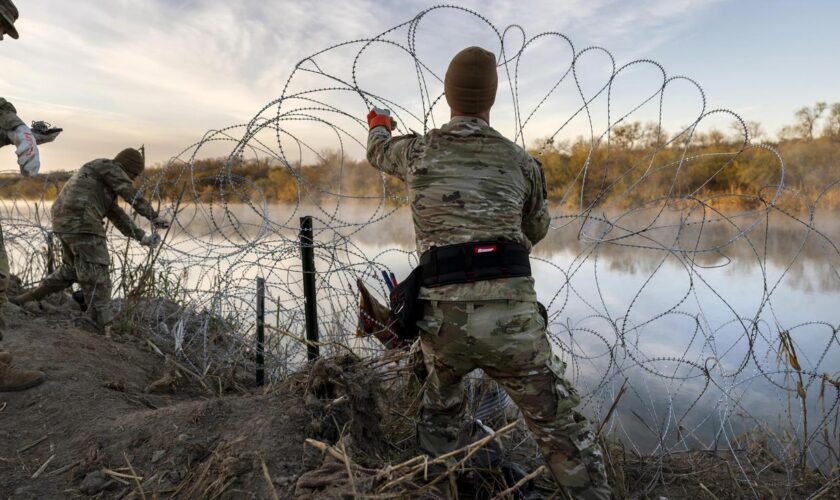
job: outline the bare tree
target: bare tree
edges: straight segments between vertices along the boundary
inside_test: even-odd
[[[634,122],[630,123],[624,124],[614,126],[612,130],[613,135],[613,139],[618,146],[624,148],[633,148],[642,137],[642,127],[640,122]]]
[[[840,138],[840,102],[831,105],[826,121],[823,132],[823,135],[827,137]]]
[[[725,134],[719,130],[715,129],[712,129],[705,133],[700,132],[700,133],[695,134],[695,139],[697,143],[701,146],[719,146],[726,143],[727,139]]]
[[[816,124],[827,107],[826,102],[818,102],[812,107],[806,106],[798,110],[795,114],[797,121],[797,127],[800,137],[809,140],[813,140]]]
[[[643,146],[647,148],[663,147],[669,140],[668,133],[661,127],[661,123],[653,122],[649,122],[644,125],[642,132],[642,138]]]
[[[752,142],[761,142],[766,138],[766,134],[761,123],[757,121],[747,121],[744,123],[738,120],[733,120],[730,126],[735,135],[734,142],[743,142],[745,132],[749,137]]]
[[[779,141],[789,141],[801,138],[800,137],[800,132],[797,126],[793,126],[787,125],[782,127],[779,131],[777,135]]]

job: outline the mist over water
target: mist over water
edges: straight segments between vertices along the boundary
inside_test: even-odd
[[[567,374],[582,392],[584,413],[601,420],[627,378],[627,390],[606,430],[644,452],[679,442],[688,447],[726,446],[726,439],[754,428],[804,430],[804,420],[789,365],[779,354],[779,331],[789,331],[804,372],[837,378],[840,350],[836,330],[840,324],[838,258],[833,242],[840,240],[840,222],[823,215],[814,229],[789,217],[759,213],[729,214],[728,218],[700,217],[695,220],[642,211],[618,218],[582,217],[555,209],[551,232],[532,251],[532,267],[539,299],[549,310],[549,330],[555,351],[568,363]],[[253,333],[254,281],[259,275],[268,281],[267,324],[303,338],[301,266],[297,250],[299,216],[315,216],[316,266],[318,273],[319,321],[323,339],[345,344],[364,356],[382,351],[374,340],[355,338],[357,277],[385,303],[387,295],[380,271],[392,270],[400,280],[417,264],[409,209],[385,204],[347,202],[332,207],[297,205],[183,205],[157,260],[157,267],[180,284],[182,297],[194,308],[235,314],[246,340]],[[45,266],[29,256],[46,247],[44,233],[13,222],[45,218],[49,205],[4,204],[4,227],[13,270],[31,284],[43,276]],[[120,296],[120,270],[127,266],[142,267],[149,257],[147,250],[111,231],[110,242],[114,258],[115,296]],[[270,340],[269,371],[286,374],[302,361],[302,352],[290,339],[276,336]],[[820,379],[810,376],[804,385],[812,427],[826,408],[831,419],[834,400],[820,398]]]
[[[592,227],[598,221],[570,218],[555,210],[554,230],[532,252],[532,264],[539,300],[549,308],[550,331],[555,348],[569,364],[567,374],[580,388],[588,414],[604,412],[626,377],[629,389],[610,424],[619,436],[626,436],[641,452],[657,448],[660,434],[670,443],[678,437],[696,447],[725,446],[719,437],[721,418],[726,419],[729,435],[758,427],[802,429],[803,423],[784,359],[779,357],[779,331],[789,330],[804,370],[837,375],[840,359],[836,329],[840,322],[840,279],[837,272],[838,259],[833,244],[840,235],[840,225],[831,219],[816,230],[788,218],[750,214],[689,225],[668,224],[667,215],[642,236],[624,236],[651,223],[650,213],[621,218],[624,231],[610,230],[615,240],[609,243],[585,240],[597,232],[601,241],[612,236]],[[366,255],[382,255],[382,264],[404,277],[412,265],[405,254],[388,248],[413,249],[409,215],[403,211],[375,230],[362,232],[357,237]],[[819,382],[807,384],[811,416],[819,415]],[[827,407],[834,405],[829,395]]]
[[[553,231],[533,250],[532,261],[539,299],[549,308],[549,328],[556,351],[569,363],[568,373],[583,394],[585,412],[600,418],[626,377],[630,388],[610,425],[615,433],[628,439],[643,452],[658,447],[660,434],[667,443],[681,438],[692,446],[714,447],[722,419],[727,422],[729,435],[756,427],[803,429],[802,415],[789,379],[788,366],[779,357],[779,331],[789,330],[804,370],[836,374],[840,358],[835,327],[840,323],[838,261],[833,245],[840,235],[840,224],[823,216],[816,231],[790,218],[751,213],[691,221],[661,213],[654,227],[650,227],[653,214],[641,212],[620,219],[621,228],[605,226],[595,218],[589,220],[554,210]],[[417,262],[409,210],[380,205],[345,203],[330,210],[299,206],[268,205],[267,214],[272,221],[282,221],[283,246],[297,238],[297,217],[307,213],[316,217],[321,301],[355,301],[355,285],[339,270],[352,269],[385,303],[387,294],[378,272],[389,269],[402,279]],[[234,209],[239,235],[224,235],[234,247],[259,234],[259,216]],[[299,280],[298,255],[284,255],[271,265],[288,273],[282,279]],[[351,332],[356,318],[351,314],[335,315],[323,304],[322,322],[339,321]],[[816,396],[808,403],[812,415],[818,415],[819,382],[811,382],[805,389]],[[292,287],[279,296],[280,304],[299,300],[299,289]],[[362,351],[372,348],[369,342],[351,338],[350,343]],[[370,226],[371,215],[383,219]]]

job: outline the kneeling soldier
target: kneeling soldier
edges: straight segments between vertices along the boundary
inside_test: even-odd
[[[388,111],[375,108],[369,115],[368,159],[374,167],[407,183],[419,254],[419,299],[424,305],[424,316],[416,323],[428,376],[417,425],[420,448],[437,457],[465,444],[463,421],[466,405],[463,377],[479,367],[500,384],[519,407],[526,423],[535,436],[554,479],[576,499],[606,499],[611,497],[600,447],[586,419],[575,410],[581,398],[565,376],[565,364],[552,352],[546,330],[546,318],[537,302],[528,256],[530,249],[546,235],[550,220],[546,200],[546,188],[541,167],[527,152],[489,126],[489,119],[497,88],[496,56],[476,46],[461,51],[450,63],[445,79],[445,97],[451,109],[451,121],[425,135],[390,136],[394,124]]]

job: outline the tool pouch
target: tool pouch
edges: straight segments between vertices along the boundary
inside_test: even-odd
[[[390,311],[391,329],[402,341],[409,341],[415,339],[418,335],[417,322],[423,313],[423,303],[418,299],[421,282],[421,267],[417,266],[408,277],[399,283],[390,294]]]

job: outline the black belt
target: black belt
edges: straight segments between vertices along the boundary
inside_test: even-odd
[[[467,283],[494,279],[531,276],[529,252],[522,244],[505,241],[484,241],[433,247],[420,256],[421,286],[433,287],[459,283]]]

